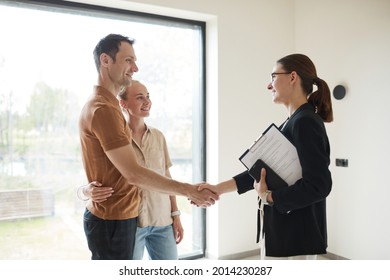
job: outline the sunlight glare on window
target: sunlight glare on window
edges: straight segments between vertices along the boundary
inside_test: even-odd
[[[192,24],[173,25],[137,20],[124,20],[124,16],[97,16],[68,9],[64,12],[59,8],[28,7],[5,5],[0,0],[0,34],[2,41],[0,48],[0,249],[0,259],[90,259],[82,224],[84,203],[76,198],[75,191],[78,186],[87,183],[81,159],[78,129],[78,120],[81,107],[91,93],[97,77],[92,52],[97,42],[109,33],[116,33],[135,38],[135,48],[139,70],[133,78],[143,81],[148,85],[153,103],[152,113],[147,123],[160,129],[165,135],[173,164],[171,171],[173,178],[187,182],[200,181],[201,175],[193,173],[193,160],[194,154],[194,135],[201,133],[193,128],[193,119],[201,117],[202,112],[194,111],[194,101],[201,97],[200,77],[202,56],[200,27]],[[192,241],[198,239],[199,232],[193,232],[193,211],[198,211],[184,199],[179,199],[179,206],[183,214],[182,220],[186,231],[186,237],[178,252],[185,254],[202,249]]]

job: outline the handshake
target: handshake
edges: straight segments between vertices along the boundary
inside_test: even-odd
[[[214,204],[218,200],[220,195],[219,190],[216,186],[206,183],[200,183],[196,185],[195,186],[195,190],[188,195],[188,200],[190,200],[191,204],[198,206],[196,207],[201,207],[205,208],[210,206]]]
[[[182,183],[182,187],[178,193],[179,194],[187,197],[191,204],[204,208],[208,207],[215,204],[215,201],[219,200],[220,195],[225,193],[237,191],[236,181],[233,178],[228,180],[214,185],[205,182],[192,185],[193,184]],[[101,183],[94,181],[86,185],[79,187],[77,194],[80,199],[85,200],[90,199],[95,202],[102,202],[108,199],[113,194],[114,190],[110,187],[103,187]],[[260,198],[273,204],[272,194],[271,196],[266,181],[266,172],[265,168],[262,168],[260,174],[259,182],[254,181],[253,186]]]
[[[220,194],[217,186],[202,182],[194,185],[188,183],[185,191],[185,195],[192,204],[200,207],[205,208],[215,204],[215,203],[219,198]],[[113,188],[109,187],[102,186],[101,182],[93,181],[86,185],[79,187],[77,191],[77,195],[79,199],[84,200],[91,200],[94,202],[100,203],[105,201],[111,197],[114,192]]]

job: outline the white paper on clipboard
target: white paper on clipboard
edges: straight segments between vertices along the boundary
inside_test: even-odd
[[[275,124],[271,124],[246,152],[238,159],[246,166],[248,170],[255,164],[258,159],[261,159],[289,185],[293,185],[298,180],[302,178],[302,170],[296,148],[283,134],[276,126]]]

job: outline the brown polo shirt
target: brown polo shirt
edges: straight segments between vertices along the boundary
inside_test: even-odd
[[[110,198],[103,202],[99,203],[88,201],[87,206],[88,210],[94,215],[102,219],[111,220],[120,220],[138,217],[138,209],[140,200],[137,187],[128,184],[126,180],[115,167],[108,158],[105,152],[114,149],[127,145],[132,143],[131,132],[121,111],[118,101],[113,94],[104,88],[99,86],[94,86],[94,92],[81,111],[79,122],[80,136],[83,162],[88,181],[99,181],[105,186],[110,186],[114,188],[114,193]]]

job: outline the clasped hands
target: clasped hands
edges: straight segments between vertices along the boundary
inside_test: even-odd
[[[193,185],[189,184],[187,196],[191,203],[192,204],[204,208],[214,205],[217,200],[219,200],[220,195],[227,192],[232,192],[238,190],[235,182],[232,178],[231,180],[221,183],[214,185],[204,182],[197,184]],[[102,184],[96,181],[94,181],[84,186],[82,190],[84,195],[92,200],[92,201],[100,203],[106,200],[111,196],[114,191],[111,187],[103,187]],[[266,170],[263,168],[261,171],[261,176],[259,182],[254,181],[253,187],[257,192],[260,198],[262,199],[266,198],[266,196],[268,189],[265,178],[266,178]]]
[[[237,191],[237,187],[236,182],[234,179],[230,179],[230,180],[220,183],[216,185],[212,185],[207,183],[200,184],[198,188],[199,191],[203,191],[207,189],[208,190],[219,196],[223,194],[224,193]],[[266,181],[266,171],[263,167],[260,174],[259,182],[254,181],[253,186],[253,187],[257,192],[259,196],[262,200],[266,201],[268,194],[269,196],[268,187]],[[272,198],[270,196],[269,198],[270,202],[272,202]],[[192,204],[197,204],[192,202]]]

